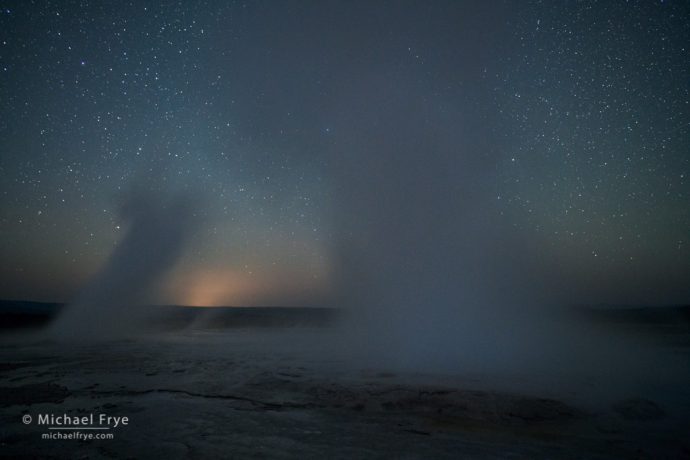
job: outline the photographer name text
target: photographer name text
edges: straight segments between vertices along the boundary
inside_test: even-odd
[[[66,414],[38,414],[36,419],[37,425],[42,425],[54,427],[92,427],[97,426],[101,427],[116,428],[121,426],[125,426],[129,424],[129,418],[125,416],[111,416],[103,413],[97,414],[92,413],[84,416],[73,416]]]

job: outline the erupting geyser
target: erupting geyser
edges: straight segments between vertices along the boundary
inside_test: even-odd
[[[188,194],[178,194],[167,196],[138,191],[129,193],[120,208],[120,215],[127,233],[117,245],[102,269],[93,277],[74,302],[67,306],[55,323],[53,331],[58,337],[71,339],[110,338],[130,335],[140,331],[151,312],[145,307],[154,300],[156,289],[160,280],[177,261],[199,222],[196,212],[197,199]]]

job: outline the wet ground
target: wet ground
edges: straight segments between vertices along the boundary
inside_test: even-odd
[[[237,458],[591,458],[690,458],[690,422],[688,406],[628,395],[602,403],[589,403],[574,391],[564,396],[548,391],[538,394],[518,376],[497,378],[391,372],[386,370],[358,368],[314,349],[322,330],[298,329],[288,331],[260,330],[199,331],[157,336],[144,340],[78,344],[59,344],[46,341],[6,341],[0,353],[0,455],[6,458]],[[105,429],[98,423],[71,430],[54,423],[39,424],[40,414],[127,417],[129,424]],[[112,434],[113,439],[42,439],[47,432]],[[21,419],[28,414],[33,420],[27,425]]]

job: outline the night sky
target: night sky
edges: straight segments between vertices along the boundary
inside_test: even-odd
[[[386,215],[399,201],[385,198],[406,188],[384,187],[392,176],[414,190],[403,207],[434,210],[446,205],[441,215],[392,210],[392,223],[408,219],[431,230],[410,233],[409,244],[423,248],[441,234],[435,228],[461,201],[463,215],[471,222],[474,208],[495,215],[502,227],[498,246],[513,246],[534,256],[529,269],[560,278],[556,284],[588,303],[679,303],[690,301],[690,5],[684,1],[527,2],[197,2],[1,2],[0,23],[0,298],[69,301],[104,263],[128,229],[118,208],[132,188],[156,196],[183,192],[199,199],[193,215],[201,222],[159,289],[159,302],[201,305],[324,304],[338,291],[343,249],[341,234],[366,241],[368,231],[397,236],[397,226],[366,225],[371,214]],[[354,218],[362,225],[344,229],[343,221]],[[457,182],[477,192],[446,186]],[[483,233],[477,222],[471,234]]]

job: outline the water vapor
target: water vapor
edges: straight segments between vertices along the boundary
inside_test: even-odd
[[[58,336],[70,338],[108,338],[126,336],[139,332],[150,318],[151,310],[146,308],[155,298],[158,284],[179,259],[200,223],[198,215],[199,197],[190,193],[154,193],[138,188],[129,192],[120,205],[119,214],[126,235],[117,244],[104,266],[88,283],[73,303],[67,306],[64,312],[56,321],[53,330]]]
[[[502,211],[498,175],[506,147],[488,127],[490,114],[469,94],[454,105],[411,82],[407,86],[399,80],[394,90],[388,83],[390,75],[375,72],[352,87],[340,110],[342,116],[336,129],[345,133],[336,143],[333,164],[336,233],[338,244],[335,273],[339,284],[338,303],[349,314],[342,346],[369,366],[424,371],[438,371],[464,374],[554,376],[594,374],[610,382],[618,374],[629,384],[662,361],[656,351],[644,350],[639,343],[577,320],[568,308],[584,298],[578,296],[577,287],[559,272],[558,265],[532,233],[521,232]],[[478,93],[486,90],[478,83],[467,91]]]

